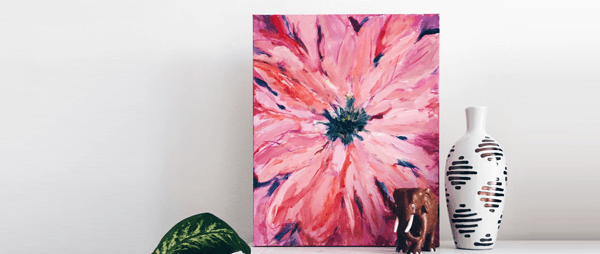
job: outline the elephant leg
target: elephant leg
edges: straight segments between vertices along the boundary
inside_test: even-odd
[[[429,232],[426,237],[423,249],[425,251],[436,251],[435,243],[434,234],[433,232]]]
[[[400,233],[398,233],[397,236],[397,245],[396,252],[407,252],[408,250],[408,246],[405,237]]]
[[[422,252],[422,248],[424,243],[424,237],[420,237],[418,241],[413,243],[412,244],[408,250],[407,254],[417,254]]]
[[[432,219],[431,227],[429,227],[430,230],[426,234],[425,242],[424,247],[425,245],[424,250],[431,251],[436,251],[435,237],[435,231],[437,227],[437,224],[436,219],[438,218],[432,218]]]

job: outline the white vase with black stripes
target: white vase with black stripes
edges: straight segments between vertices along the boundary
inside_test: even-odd
[[[467,133],[457,141],[450,151],[446,161],[445,192],[450,221],[455,244],[457,248],[466,249],[490,249],[494,247],[501,221],[504,208],[507,179],[507,168],[503,150],[497,142],[486,132],[485,127],[487,108],[483,107],[470,107],[466,109],[467,121]]]

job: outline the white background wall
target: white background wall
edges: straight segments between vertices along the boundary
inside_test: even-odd
[[[473,105],[489,106],[488,132],[505,147],[509,165],[509,191],[500,239],[600,239],[600,202],[598,146],[600,142],[600,70],[600,3],[579,1],[400,1],[396,0],[308,1],[220,1],[3,1],[0,5],[0,253],[150,253],[167,230],[183,218],[202,212],[212,212],[231,224],[245,240],[250,240],[252,232],[252,90],[251,85],[252,31],[251,14],[287,13],[291,14],[366,13],[441,13],[441,158],[465,130],[464,108]],[[451,239],[445,204],[442,197],[442,241]]]

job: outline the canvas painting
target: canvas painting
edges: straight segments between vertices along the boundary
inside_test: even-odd
[[[395,246],[397,237],[394,232],[393,193],[396,188],[429,188],[439,200],[438,178],[439,154],[439,16],[435,14],[419,15],[253,15],[253,125],[254,131],[253,242],[255,246]]]

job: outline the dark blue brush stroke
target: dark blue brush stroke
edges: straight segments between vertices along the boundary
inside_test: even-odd
[[[255,189],[263,187],[271,184],[271,181],[263,182],[262,183],[258,181],[257,177],[255,176],[257,175],[254,175],[253,180],[253,188]]]
[[[386,186],[383,182],[378,181],[378,179],[375,179],[375,182],[378,189],[384,201],[384,202],[388,208],[392,208],[393,206],[393,199],[390,194],[387,187]]]
[[[267,197],[271,196],[274,192],[280,185],[280,184],[279,180],[275,179],[269,189],[267,195]]]
[[[376,184],[378,188],[380,188],[383,193],[388,197],[391,197],[391,195],[390,195],[386,185],[382,182],[381,182],[376,179],[375,180]]]
[[[319,24],[317,27],[317,32],[318,36],[317,43],[318,54],[321,61],[323,61],[323,56],[320,49],[321,42],[323,38],[323,35],[321,30],[321,26]]]
[[[260,49],[256,47],[253,47],[253,50],[255,54],[259,55],[263,54],[269,57],[271,57],[271,55],[266,52],[265,52]]]
[[[293,33],[292,35],[291,30],[289,24],[289,23],[286,16],[284,15],[281,16],[285,24],[287,31],[286,31],[288,35],[292,38],[294,38]]]
[[[352,17],[349,17],[349,20],[352,26],[354,31],[355,31],[357,34],[360,29],[361,29],[362,25],[363,24],[360,24],[357,20]]]
[[[283,181],[287,180],[292,173],[289,173],[284,176],[279,178],[276,177],[268,181],[264,182],[259,182],[256,175],[254,175],[253,180],[253,188],[255,189],[269,186],[269,188],[265,197],[270,197],[276,190],[281,184]]]
[[[421,32],[417,40],[418,41],[419,41],[426,35],[436,34],[440,32],[439,28],[430,28],[432,29],[428,29]]]
[[[405,136],[397,136],[398,139],[403,140],[407,140],[407,137]]]
[[[416,178],[420,177],[419,176],[417,172],[417,168],[411,168],[412,171]]]
[[[300,227],[299,229],[299,224],[296,223],[294,228],[291,232],[290,235],[292,235],[298,231],[299,231]]]
[[[419,169],[411,163],[407,161],[401,160],[398,159],[398,162],[396,164],[401,166],[410,168],[411,169]]]
[[[267,88],[270,92],[276,96],[278,95],[277,92],[276,92],[270,88],[270,86],[263,80],[256,77],[254,77],[254,80],[259,86]]]
[[[378,65],[380,60],[383,55],[381,52],[380,54],[379,54],[375,57],[373,61],[376,68]]]
[[[362,27],[366,21],[370,18],[366,17],[360,22],[359,22],[355,19],[353,17],[349,17],[349,20],[354,30],[357,34]]]
[[[361,215],[363,214],[363,205],[361,201],[358,196],[355,196],[355,202],[358,208]]]
[[[274,237],[277,241],[281,241],[282,238],[295,227],[297,227],[297,225],[295,224],[289,223],[285,225]]]

